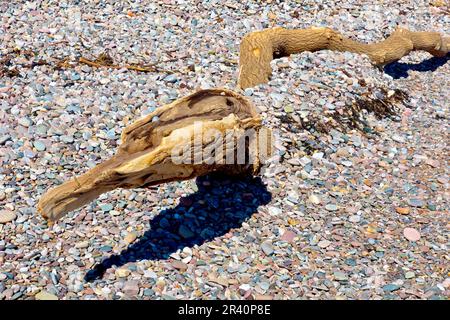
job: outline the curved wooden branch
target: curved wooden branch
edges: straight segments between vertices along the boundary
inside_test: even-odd
[[[354,52],[368,55],[375,65],[384,65],[400,59],[414,50],[424,50],[435,56],[445,56],[450,50],[450,38],[441,36],[438,32],[414,32],[398,27],[386,40],[372,44],[364,44],[344,37],[336,31],[325,27],[296,30],[290,30],[277,27],[247,34],[242,40],[240,45],[239,78],[238,83],[241,88],[253,87],[259,84],[268,82],[272,72],[270,63],[273,59],[305,51],[329,50]]]
[[[231,91],[223,89],[212,89],[199,91],[165,106],[158,108],[152,113],[125,128],[122,134],[122,142],[115,156],[91,169],[86,173],[46,192],[38,202],[38,210],[42,216],[51,221],[57,220],[66,213],[80,207],[96,198],[101,194],[117,188],[130,188],[145,187],[171,181],[188,179],[215,171],[224,171],[230,174],[258,173],[263,155],[271,156],[271,132],[261,126],[261,119],[253,105],[243,97]],[[244,158],[239,159],[239,148],[244,149]]]

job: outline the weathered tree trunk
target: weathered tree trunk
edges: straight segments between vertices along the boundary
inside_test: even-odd
[[[365,44],[345,38],[339,33],[329,28],[322,27],[298,30],[290,30],[278,27],[247,34],[243,39],[240,46],[239,77],[238,83],[241,88],[245,88],[268,82],[271,72],[270,63],[272,59],[306,51],[330,50],[354,52],[368,55],[375,65],[384,65],[400,59],[414,50],[424,50],[435,56],[444,56],[450,51],[450,38],[445,38],[435,32],[413,32],[406,29],[398,28],[385,40],[374,44]]]
[[[252,104],[240,95],[228,90],[214,89],[210,90],[202,90],[160,108],[125,128],[122,134],[122,142],[115,156],[91,169],[86,173],[48,191],[43,195],[38,204],[38,210],[46,219],[53,221],[93,200],[103,193],[118,188],[130,188],[145,187],[171,181],[188,179],[215,171],[224,171],[230,174],[257,173],[264,156],[270,156],[271,132],[261,126],[261,119]],[[238,154],[244,149],[244,156]]]

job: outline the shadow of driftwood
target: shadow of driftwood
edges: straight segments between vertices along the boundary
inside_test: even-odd
[[[416,64],[396,62],[391,63],[385,66],[384,67],[384,72],[389,75],[395,79],[404,78],[408,78],[408,71],[412,70],[421,72],[434,71],[438,68],[446,64],[450,59],[450,54],[445,55],[447,56],[441,57],[433,57]]]
[[[164,210],[157,215],[150,223],[150,228],[141,238],[119,254],[111,256],[95,266],[85,276],[85,281],[91,281],[101,278],[107,269],[114,265],[118,267],[130,262],[141,260],[152,260],[167,259],[172,253],[187,246],[200,245],[217,237],[225,234],[233,228],[237,228],[255,212],[259,206],[269,203],[271,199],[271,195],[263,184],[260,178],[254,177],[235,178],[215,174],[196,179],[198,191],[186,197],[180,199],[180,204],[173,208]]]

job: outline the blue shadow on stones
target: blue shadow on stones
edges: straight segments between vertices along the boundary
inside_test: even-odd
[[[107,269],[113,266],[119,267],[129,263],[141,260],[155,260],[166,259],[179,249],[205,243],[225,234],[234,228],[238,228],[257,211],[258,207],[269,203],[273,199],[259,177],[252,177],[248,176],[239,178],[215,174],[197,178],[196,183],[199,191],[180,199],[180,204],[175,207],[161,211],[150,223],[150,229],[140,238],[119,254],[111,256],[94,266],[85,276],[85,281],[92,281],[102,278]]]
[[[434,71],[438,68],[446,64],[450,59],[450,53],[443,57],[433,57],[416,64],[408,63],[395,62],[388,64],[384,67],[384,72],[389,75],[395,79],[406,78],[408,77],[408,71],[417,71],[421,72]]]

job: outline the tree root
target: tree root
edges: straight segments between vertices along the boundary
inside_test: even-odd
[[[91,169],[86,173],[46,192],[38,202],[38,210],[42,216],[51,221],[55,221],[68,212],[74,210],[95,199],[101,194],[117,188],[129,188],[146,187],[176,180],[184,180],[221,170],[229,174],[258,173],[264,155],[271,156],[271,132],[261,126],[261,119],[252,104],[243,97],[229,90],[212,89],[202,90],[160,108],[124,129],[121,137],[122,143],[113,157]],[[239,153],[243,148],[245,156],[239,160]],[[224,144],[224,137],[230,138]],[[174,155],[180,157],[175,162]],[[183,150],[181,157],[178,151]]]
[[[272,72],[270,65],[271,60],[285,56],[306,51],[330,50],[354,52],[367,55],[372,61],[374,65],[381,66],[398,60],[414,50],[424,50],[437,57],[445,56],[450,50],[450,37],[444,37],[436,32],[413,32],[399,27],[386,39],[380,42],[372,44],[364,44],[344,37],[338,32],[325,27],[296,30],[290,30],[278,27],[247,34],[241,41],[240,50],[239,73],[238,85],[244,89],[268,82]]]

